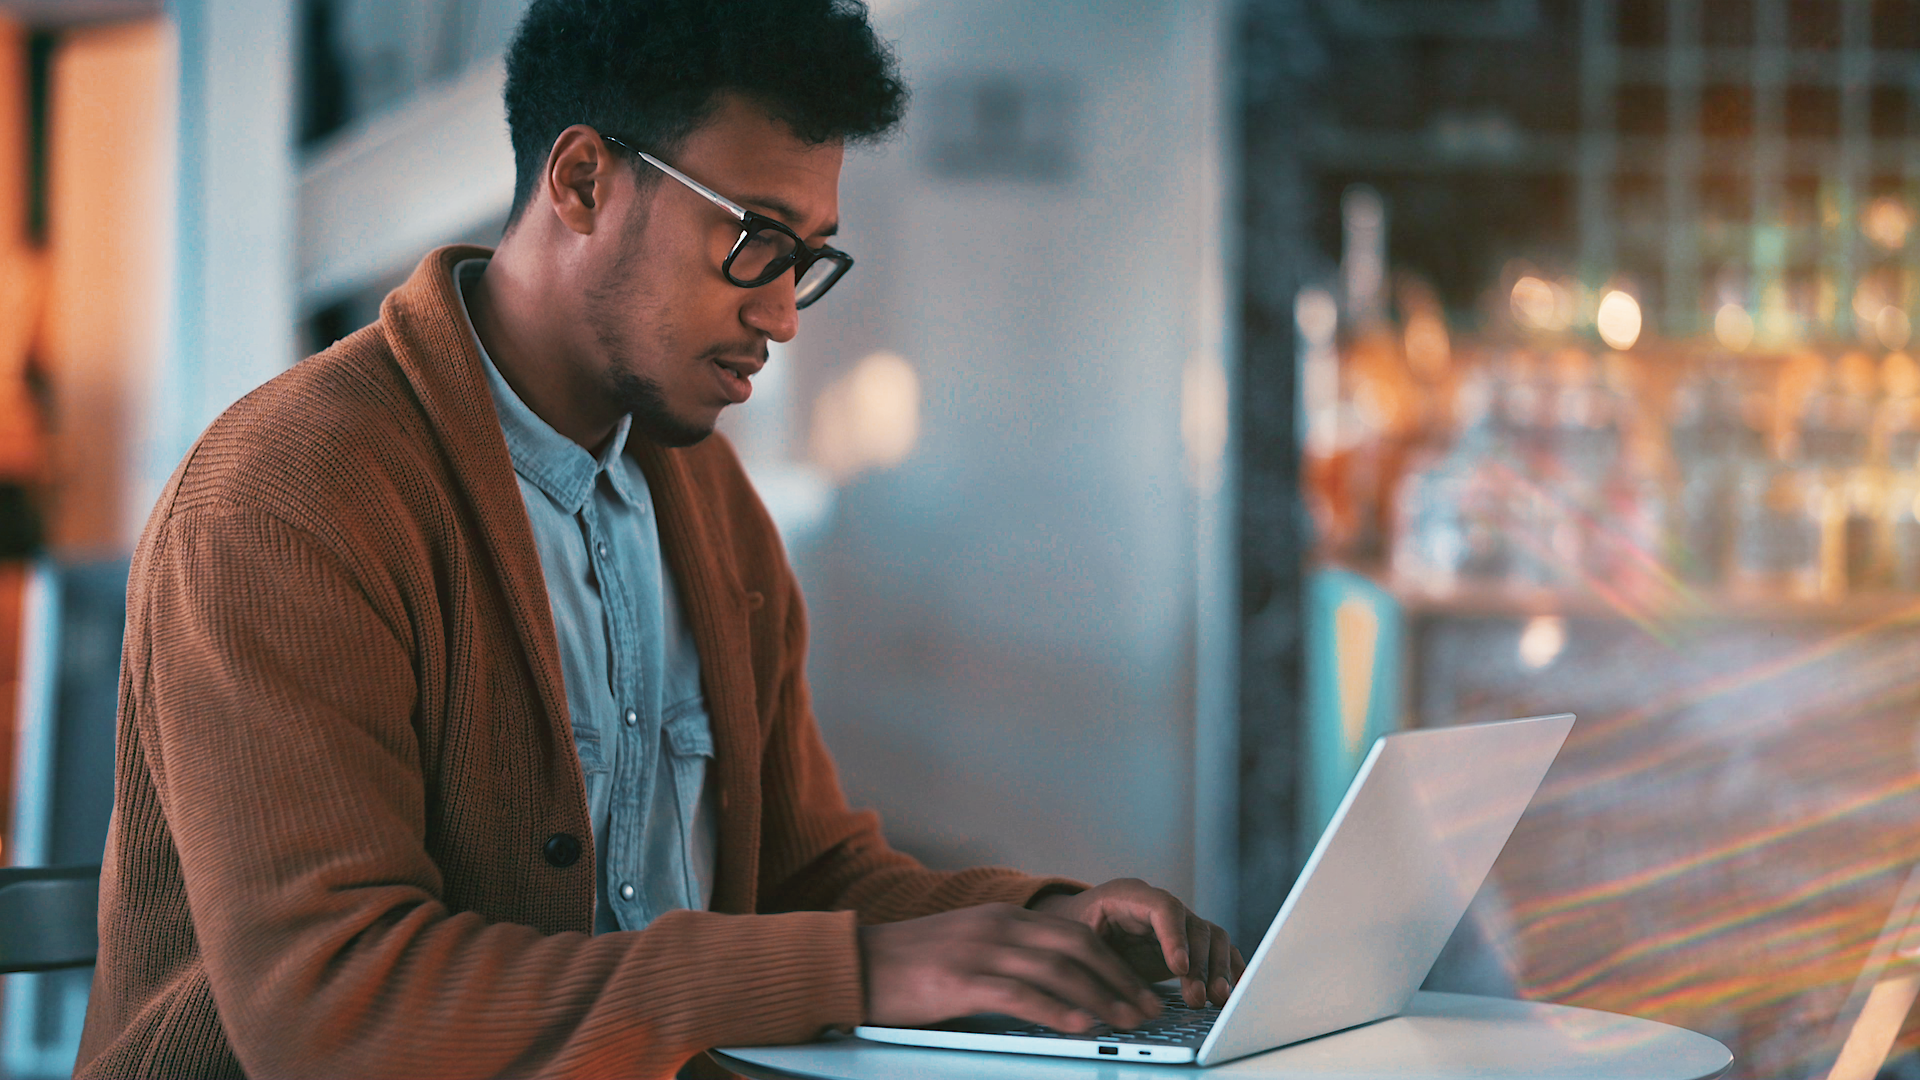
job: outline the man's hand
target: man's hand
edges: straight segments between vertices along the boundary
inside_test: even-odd
[[[867,1023],[885,1026],[916,1026],[976,1013],[1001,1013],[1069,1032],[1083,1032],[1100,1021],[1119,1028],[1135,1027],[1162,1012],[1158,998],[1099,938],[1088,923],[1004,904],[988,904],[905,921],[860,927],[858,934],[865,979]]]
[[[1194,1008],[1209,1002],[1222,1006],[1247,965],[1239,950],[1232,946],[1226,931],[1192,913],[1176,896],[1136,879],[1116,879],[1081,893],[1044,895],[1030,905],[1033,909],[1081,922],[1102,938],[1143,978],[1151,983],[1178,975],[1184,1000]]]

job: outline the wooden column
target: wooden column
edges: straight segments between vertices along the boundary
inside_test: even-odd
[[[147,511],[132,495],[137,462],[146,448],[152,380],[166,349],[174,205],[173,171],[175,47],[171,28],[160,18],[64,31],[54,55],[48,85],[47,286],[40,345],[51,390],[48,544],[62,558],[110,557],[131,549]]]

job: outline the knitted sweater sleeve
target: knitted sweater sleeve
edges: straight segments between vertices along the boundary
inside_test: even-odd
[[[685,1059],[710,1046],[801,1041],[861,1019],[861,988],[850,914],[824,911],[738,916],[675,911],[635,934],[550,933],[450,910],[426,846],[423,773],[413,721],[416,682],[406,637],[336,553],[309,534],[255,510],[204,504],[167,521],[145,564],[139,619],[148,630],[130,709],[180,861],[195,936],[222,1026],[243,1069],[253,1076],[672,1075]]]
[[[985,867],[956,871],[934,871],[885,843],[876,814],[851,810],[842,792],[835,767],[815,720],[805,673],[807,622],[798,588],[789,570],[784,577],[788,593],[786,643],[770,734],[762,759],[764,812],[760,892],[762,910],[853,910],[863,923],[897,921],[973,905],[996,902],[1023,905],[1047,890],[1082,891],[1088,886],[1066,878],[1033,876],[1007,868]]]

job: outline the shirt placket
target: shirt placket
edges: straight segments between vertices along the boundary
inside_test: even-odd
[[[582,509],[608,627],[610,684],[616,714],[604,741],[612,745],[613,798],[610,805],[607,874],[608,902],[624,929],[644,926],[655,914],[647,910],[641,859],[645,817],[651,805],[657,755],[647,750],[660,739],[657,711],[648,707],[640,637],[631,585],[621,567],[621,551],[598,506],[600,485],[608,482],[604,470],[596,476],[595,491]]]

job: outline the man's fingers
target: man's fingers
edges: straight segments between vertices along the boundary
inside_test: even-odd
[[[1184,920],[1185,934],[1193,961],[1186,972],[1180,975],[1180,983],[1183,1000],[1192,1008],[1206,1005],[1209,995],[1209,964],[1212,951],[1211,926],[1188,911]]]
[[[1084,1011],[1117,1028],[1135,1028],[1146,1020],[1146,1014],[1140,1003],[1129,995],[1112,987],[1076,958],[1060,952],[1040,949],[1008,948],[991,961],[995,974],[1012,978],[1071,1007]]]
[[[1139,977],[1092,930],[1081,923],[1045,916],[1027,921],[1016,943],[1037,953],[1063,956],[1083,967],[1119,1000],[1127,1003],[1144,1018],[1157,1016],[1160,1010],[1158,999]]]
[[[1183,985],[1193,966],[1193,954],[1188,937],[1190,918],[1184,905],[1170,894],[1155,890],[1154,901],[1148,911],[1149,922],[1160,945],[1164,961],[1170,972],[1183,977]]]
[[[1227,933],[1221,928],[1209,923],[1210,941],[1210,961],[1208,967],[1208,997],[1213,1004],[1223,1006],[1238,978],[1232,967],[1232,949]]]
[[[1098,1021],[1129,1028],[1162,1014],[1161,1002],[1133,968],[1110,948],[1086,922],[1007,905],[983,905],[910,920],[859,927],[858,935],[866,986],[865,1007],[868,1021],[883,1026],[914,1026],[977,1011],[998,1011],[1065,1031],[1082,1032]],[[1141,883],[1129,883],[1129,896],[1111,906],[1118,918],[1105,924],[1120,932],[1125,948],[1142,947],[1132,960],[1154,978],[1165,977],[1156,953],[1190,953],[1192,961],[1184,979],[1205,1000],[1208,982],[1219,975],[1221,965],[1239,962],[1237,952],[1221,957],[1213,939],[1221,931],[1188,915],[1180,902]],[[1179,918],[1168,922],[1168,906]]]
[[[980,1011],[996,1012],[1063,1031],[1082,1033],[1101,1021],[1096,1015],[1053,996],[1020,979],[1011,977],[982,976],[985,992],[980,1003]]]
[[[1177,897],[1137,879],[1117,879],[1077,895],[1071,916],[1110,936],[1142,975],[1157,980],[1171,975],[1178,978],[1182,997],[1190,1006],[1199,1007],[1210,1002],[1223,1006],[1244,972],[1247,963],[1242,953],[1233,947],[1226,930],[1195,915]]]

